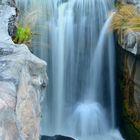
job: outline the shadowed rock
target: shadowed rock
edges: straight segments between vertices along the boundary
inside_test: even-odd
[[[42,135],[41,140],[76,140],[74,139],[69,137],[58,135],[54,136],[43,136]]]

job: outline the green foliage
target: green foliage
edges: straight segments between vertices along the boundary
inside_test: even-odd
[[[20,25],[18,25],[17,28],[16,34],[14,38],[13,36],[13,39],[14,43],[18,44],[27,43],[31,40],[32,36],[32,32],[30,28],[28,27],[23,27]]]
[[[14,43],[19,44],[26,43],[24,44],[30,43],[33,35],[35,35],[35,33],[32,33],[32,29],[35,25],[37,20],[38,14],[39,13],[35,11],[31,11],[33,12],[30,12],[23,18],[19,20],[19,23],[17,23],[17,28],[16,33],[14,37],[12,37]]]

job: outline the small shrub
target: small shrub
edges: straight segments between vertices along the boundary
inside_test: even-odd
[[[17,28],[16,33],[14,37],[12,37],[14,43],[19,44],[26,43],[24,44],[30,43],[33,35],[35,35],[35,33],[32,33],[32,29],[35,25],[37,20],[38,12],[34,11],[33,11],[29,13],[23,18],[21,18],[23,19],[18,22],[20,23],[17,23]]]
[[[18,25],[17,28],[16,34],[13,38],[13,42],[17,44],[27,43],[31,40],[32,36],[32,32],[30,28],[28,27],[23,27],[20,25]]]

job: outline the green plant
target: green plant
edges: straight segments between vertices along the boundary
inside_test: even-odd
[[[30,28],[28,27],[23,27],[20,25],[18,25],[17,28],[16,34],[13,38],[14,43],[19,44],[26,43],[30,41],[32,37],[32,32]]]
[[[37,20],[38,13],[35,11],[31,11],[33,12],[28,13],[23,19],[18,22],[20,23],[17,23],[17,28],[16,33],[14,37],[12,37],[14,43],[19,44],[25,43],[25,44],[30,42],[32,38],[33,35],[37,35],[34,33],[32,33],[32,29],[35,25]]]

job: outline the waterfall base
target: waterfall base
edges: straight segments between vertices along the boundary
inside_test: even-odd
[[[99,103],[94,102],[90,103],[89,102],[85,103],[81,103],[79,104],[74,112],[71,123],[73,128],[72,128],[71,132],[74,131],[73,133],[76,137],[77,136],[85,137],[92,136],[100,134],[98,135],[105,133],[109,128],[105,113],[104,109],[102,107]]]

